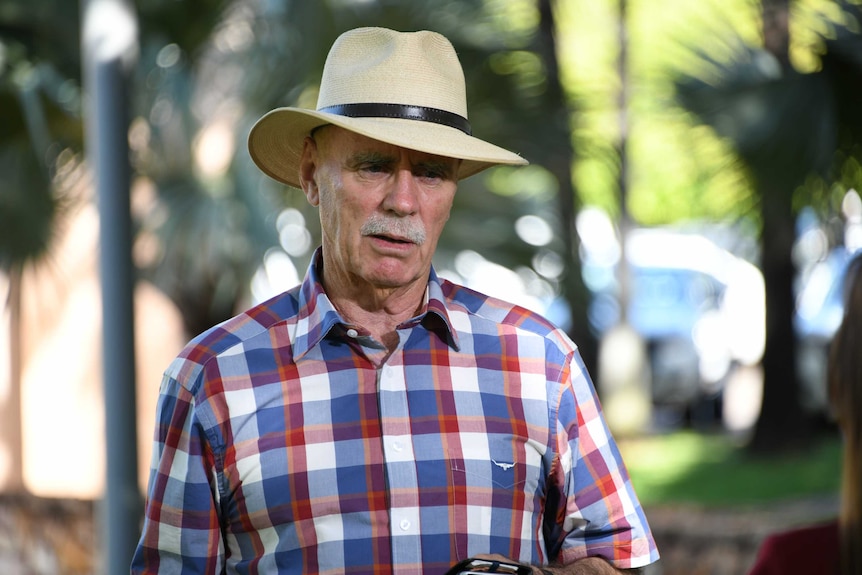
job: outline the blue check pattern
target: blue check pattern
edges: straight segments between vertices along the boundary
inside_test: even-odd
[[[561,331],[536,314],[438,278],[432,269],[422,313],[399,327],[400,342],[391,356],[359,326],[346,323],[325,295],[317,271],[318,253],[302,284],[194,338],[166,371],[159,396],[153,457],[143,532],[132,563],[132,573],[441,574],[457,561],[479,553],[499,553],[526,563],[569,562],[596,554],[625,569],[657,561],[657,549],[619,453],[603,419],[595,391],[573,342]]]

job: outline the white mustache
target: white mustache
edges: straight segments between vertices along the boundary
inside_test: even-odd
[[[426,232],[424,226],[421,222],[399,218],[388,217],[380,215],[371,215],[361,228],[360,232],[363,236],[380,235],[387,235],[405,239],[420,246],[426,239]]]

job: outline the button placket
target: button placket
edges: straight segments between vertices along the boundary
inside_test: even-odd
[[[387,477],[391,495],[389,501],[392,532],[392,555],[395,563],[414,564],[421,561],[422,556],[418,504],[418,481],[411,429],[407,390],[403,366],[396,362],[399,356],[397,351],[378,369],[378,387],[383,447]]]

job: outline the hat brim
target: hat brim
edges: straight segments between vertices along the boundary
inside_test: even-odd
[[[328,124],[332,124],[373,139],[409,149],[462,160],[458,174],[459,179],[464,179],[494,165],[527,165],[528,161],[516,154],[450,127],[434,123],[408,119],[367,117],[357,118],[330,114],[302,108],[285,107],[272,110],[257,121],[249,133],[248,142],[249,153],[254,162],[265,174],[282,183],[299,188],[299,168],[304,138],[316,128]]]

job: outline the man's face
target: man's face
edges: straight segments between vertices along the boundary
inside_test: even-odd
[[[324,255],[327,289],[336,288],[331,283],[356,286],[369,285],[375,288],[400,288],[419,282],[424,286],[438,240],[450,211],[457,185],[456,179],[459,160],[418,152],[377,141],[334,126],[328,126],[317,131],[313,140],[307,139],[303,154],[302,171],[303,188],[310,202],[319,207]]]

